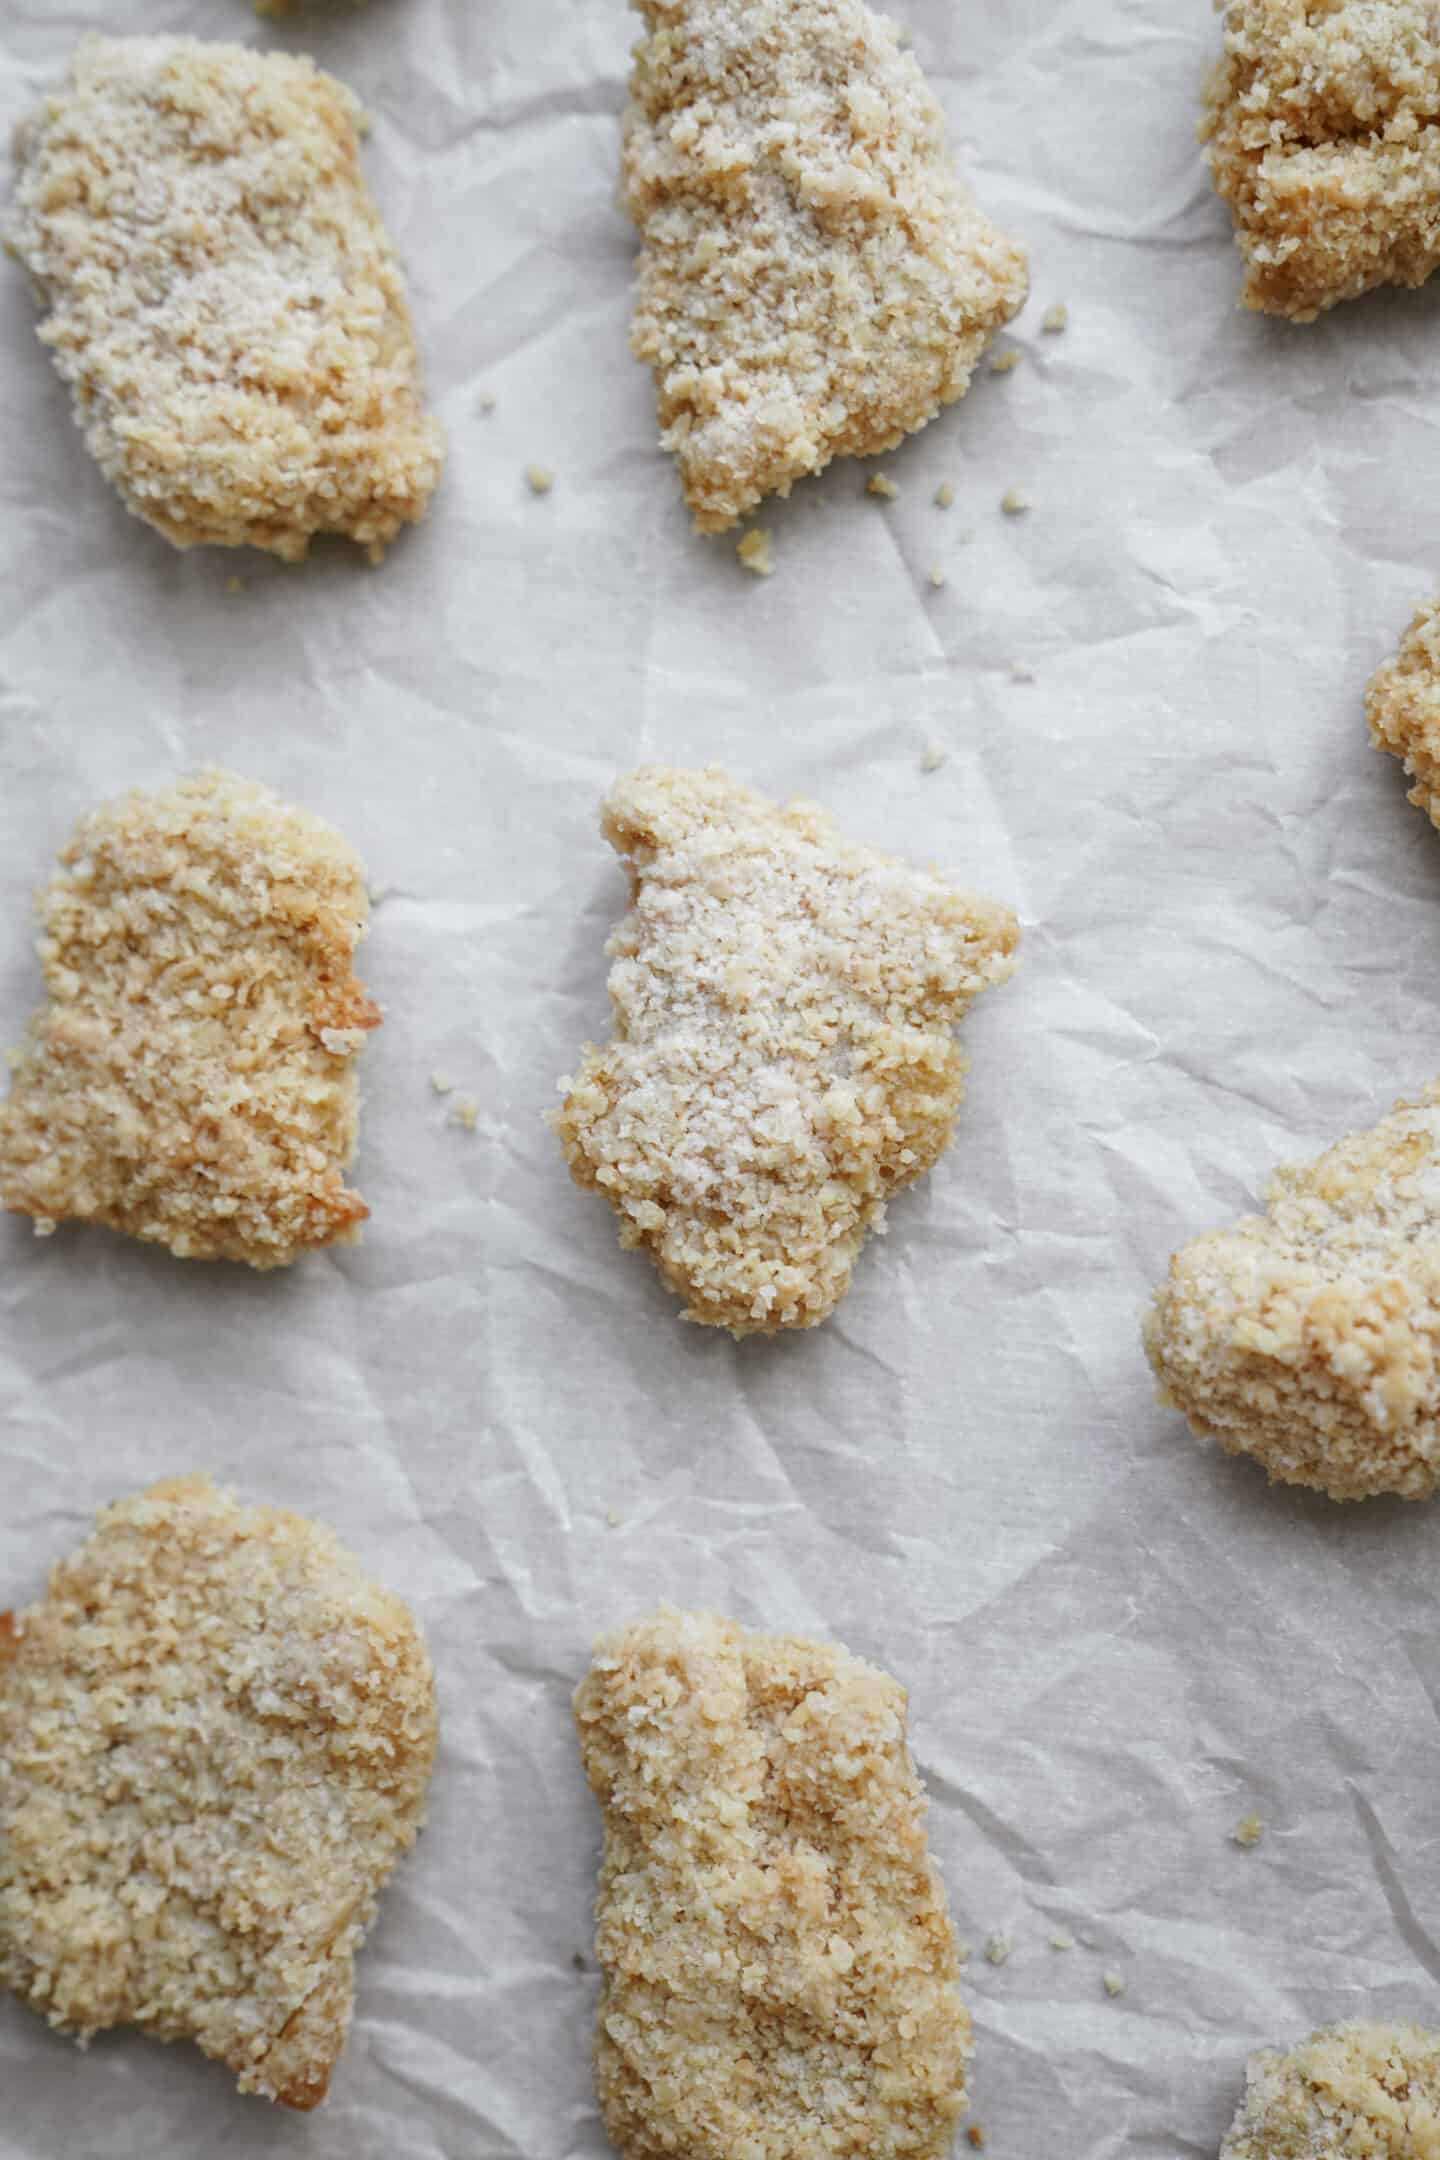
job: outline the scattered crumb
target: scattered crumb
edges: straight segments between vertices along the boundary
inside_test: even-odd
[[[872,496],[885,500],[894,500],[898,495],[899,491],[895,482],[885,472],[877,472],[868,479],[866,492]]]
[[[468,1132],[476,1131],[480,1109],[478,1099],[472,1096],[462,1096],[457,1098],[450,1111],[450,1121]]]
[[[1028,511],[1032,506],[1031,499],[1018,488],[1010,488],[1002,498],[1000,507],[1007,516],[1016,516]]]
[[[957,1963],[962,1966],[968,1963],[973,1953],[973,1946],[966,1940],[957,1940],[956,1947],[956,1955]]]
[[[232,596],[243,594],[247,590],[244,579],[237,575],[232,575],[227,578],[224,589],[226,594]]]
[[[993,374],[1006,374],[1015,370],[1020,363],[1022,356],[1020,349],[1012,347],[992,355],[989,365],[989,371]]]
[[[1253,1849],[1261,1841],[1266,1827],[1263,1818],[1257,1813],[1252,1812],[1241,1819],[1236,1825],[1232,1833],[1233,1842],[1238,1846],[1245,1849]]]
[[[946,583],[945,573],[940,565],[936,564],[931,567],[928,573],[928,581],[931,587],[937,589],[943,588]]]
[[[478,403],[478,410],[482,413],[488,414],[495,409],[497,402],[496,394],[488,390],[479,394]]]
[[[555,474],[550,468],[532,463],[525,468],[525,478],[532,493],[541,496],[548,494],[554,486]]]
[[[378,907],[383,904],[389,895],[390,888],[382,883],[374,882],[367,885],[368,896],[372,906]]]
[[[623,1526],[623,1517],[616,1508],[610,1506],[606,1513],[606,1521],[608,1527],[615,1529]]]
[[[932,740],[924,749],[921,759],[921,770],[926,773],[932,773],[940,769],[946,761],[947,753],[943,746]]]
[[[951,507],[955,500],[955,491],[953,485],[947,481],[941,483],[935,490],[933,501],[939,508],[946,509]]]
[[[755,528],[743,535],[736,545],[737,558],[746,570],[759,577],[769,577],[775,568],[773,553],[772,534],[761,528]]]
[[[973,2123],[967,2127],[966,2134],[967,2141],[973,2147],[980,2150],[985,2144],[985,2136],[983,2128],[979,2123]]]
[[[1108,1996],[1115,1998],[1125,1995],[1127,1991],[1127,1984],[1124,1978],[1118,1973],[1111,1971],[1103,1974],[1103,1984]]]
[[[1010,673],[1012,680],[1018,683],[1032,683],[1035,679],[1034,671],[1026,664],[1018,660],[1012,660],[1010,664]]]
[[[1061,302],[1051,306],[1042,317],[1041,330],[1047,334],[1061,334],[1068,328],[1069,316],[1068,307]]]
[[[1003,1933],[997,1932],[991,1934],[987,1940],[985,1952],[986,1958],[992,1965],[999,1966],[1004,1965],[1010,1957],[1013,1945],[1010,1937]]]
[[[452,1092],[455,1084],[448,1074],[438,1069],[430,1074],[430,1084],[433,1090],[437,1095],[444,1096]]]
[[[584,1954],[578,1951],[572,1954],[572,1967],[576,1973],[585,1973],[587,1969],[587,1962]]]
[[[1049,1944],[1052,1949],[1058,1952],[1067,1952],[1073,1950],[1075,1946],[1074,1937],[1067,1931],[1062,1929],[1052,1933],[1049,1939]]]

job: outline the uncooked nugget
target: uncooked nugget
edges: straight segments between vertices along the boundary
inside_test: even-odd
[[[1395,656],[1377,671],[1367,690],[1367,714],[1371,735],[1376,747],[1400,757],[1407,775],[1415,781],[1408,800],[1425,810],[1433,823],[1440,827],[1440,600],[1419,607]]]
[[[1420,286],[1440,261],[1440,23],[1431,0],[1234,0],[1225,13],[1223,56],[1207,82],[1203,136],[1216,189],[1232,210],[1246,271],[1241,297],[1247,306],[1306,322],[1328,307],[1384,284]]]
[[[38,904],[49,1003],[33,1018],[0,1110],[0,1205],[29,1215],[44,1232],[66,1217],[98,1223],[165,1246],[179,1258],[232,1259],[263,1269],[287,1263],[307,1248],[352,1240],[369,1210],[342,1175],[355,1150],[359,1112],[354,1056],[381,1014],[353,975],[352,956],[369,916],[360,860],[332,828],[253,783],[213,770],[150,795],[136,791],[82,818]]]
[[[1289,2054],[1260,2050],[1248,2061],[1246,2095],[1220,2154],[1220,2160],[1440,2160],[1440,2039],[1417,2025],[1356,2022],[1318,2030]]]
[[[938,1161],[952,1135],[967,1068],[952,1031],[973,998],[1012,973],[1019,928],[1010,910],[841,836],[823,810],[799,801],[783,808],[717,770],[650,768],[623,777],[602,806],[602,831],[630,866],[633,907],[609,941],[614,1037],[604,1049],[588,1046],[555,1122],[576,1182],[602,1191],[618,1212],[622,1245],[649,1249],[667,1282],[686,1299],[685,1317],[741,1334],[811,1326],[824,1319],[845,1292],[866,1234],[882,1226],[886,1198]]]
[[[82,2044],[101,2029],[133,2023],[160,2040],[190,2039],[233,2071],[242,2090],[308,2110],[323,2098],[351,2018],[355,1955],[394,1863],[418,1833],[437,1734],[433,1675],[418,1628],[403,1602],[373,1583],[329,1531],[286,1511],[242,1506],[197,1475],[168,1482],[105,1509],[90,1540],[53,1570],[46,1594],[25,1612],[0,1619],[0,1982]]]
[[[444,439],[424,408],[420,367],[399,264],[358,166],[360,107],[350,91],[304,58],[175,36],[89,37],[76,50],[66,84],[17,130],[17,194],[7,242],[33,275],[45,313],[39,330],[72,394],[88,446],[128,507],[177,546],[249,544],[295,561],[318,532],[346,534],[378,558],[405,523],[420,518],[439,478]]]
[[[649,32],[636,48],[623,141],[624,201],[643,239],[631,348],[654,369],[663,446],[674,453],[697,530],[720,530],[839,455],[887,451],[964,392],[988,337],[1024,305],[1027,258],[980,214],[960,184],[945,147],[942,115],[913,57],[900,49],[896,26],[856,0],[635,0]]]
[[[1315,1487],[1342,1501],[1391,1492],[1419,1500],[1433,1495],[1440,1474],[1440,1082],[1401,1104],[1374,1129],[1343,1139],[1310,1165],[1281,1168],[1267,1191],[1267,1213],[1202,1237],[1178,1253],[1145,1321],[1146,1345],[1166,1400],[1185,1413],[1196,1433],[1259,1460],[1272,1479]]]
[[[971,2024],[958,1992],[956,1948],[942,1884],[925,1845],[923,1792],[906,1745],[906,1693],[895,1680],[834,1645],[749,1633],[728,1619],[666,1610],[601,1640],[575,1702],[583,1764],[604,1815],[605,1838],[596,1909],[596,1953],[604,1978],[595,2032],[596,2084],[608,2132],[630,2160],[931,2160],[945,2152],[963,2109]]]

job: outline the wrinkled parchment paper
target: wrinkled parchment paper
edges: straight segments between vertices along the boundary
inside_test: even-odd
[[[0,120],[22,112],[84,28],[195,30],[314,50],[374,109],[369,175],[401,245],[451,465],[429,520],[377,573],[337,545],[298,570],[215,550],[182,558],[121,510],[89,463],[40,348],[24,277],[0,277],[0,1030],[12,1040],[37,997],[28,897],[77,813],[114,790],[219,759],[324,812],[355,839],[383,896],[361,969],[388,1015],[364,1062],[366,1243],[274,1276],[180,1264],[97,1231],[0,1228],[0,1602],[26,1600],[106,1498],[192,1466],[327,1520],[422,1613],[439,1668],[445,1730],[428,1831],[385,1898],[331,2103],[305,2120],[244,2100],[195,2052],[112,2035],[81,2058],[18,2006],[0,2003],[0,2153],[8,2160],[222,2153],[236,2160],[595,2160],[607,2149],[589,2098],[589,1907],[599,1826],[576,1764],[567,1704],[594,1630],[668,1598],[840,1638],[905,1678],[977,2026],[974,2109],[995,2160],[1213,2155],[1251,2046],[1354,2014],[1438,2016],[1436,1512],[1273,1494],[1153,1405],[1135,1315],[1173,1245],[1245,1208],[1271,1165],[1363,1123],[1440,1069],[1440,843],[1364,736],[1361,686],[1433,583],[1439,292],[1364,301],[1303,332],[1235,313],[1236,259],[1191,137],[1199,80],[1218,33],[1201,0],[913,0],[913,33],[983,203],[1031,244],[1035,295],[1010,340],[1023,355],[884,464],[900,493],[881,503],[846,463],[769,513],[778,569],[763,583],[689,531],[625,337],[631,234],[615,206],[617,119],[633,20],[610,0],[374,0],[258,23],[241,0],[8,0],[0,19]],[[619,1253],[605,1204],[572,1188],[541,1115],[582,1040],[606,1026],[602,942],[625,893],[594,812],[615,771],[639,760],[720,761],[769,790],[817,795],[860,836],[948,867],[1021,910],[1024,968],[969,1023],[974,1083],[954,1150],[872,1249],[839,1316],[816,1335],[741,1344],[679,1324],[646,1261]],[[448,1121],[435,1068],[481,1103],[473,1133]],[[1250,1854],[1229,1833],[1254,1809],[1268,1829]]]

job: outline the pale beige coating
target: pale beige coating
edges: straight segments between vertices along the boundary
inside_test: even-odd
[[[715,1615],[663,1611],[600,1640],[575,1704],[584,1768],[603,1812],[605,1837],[596,1908],[596,1953],[604,1978],[595,2034],[596,2083],[607,2130],[627,2160],[937,2160],[964,2110],[970,2022],[958,1992],[956,1948],[942,1884],[926,1847],[923,1792],[906,1744],[906,1693],[893,1679],[832,1644],[751,1633]]]
[[[1440,1473],[1440,1082],[1412,1102],[1401,1102],[1377,1127],[1341,1140],[1312,1164],[1280,1169],[1267,1192],[1267,1213],[1197,1239],[1177,1254],[1145,1320],[1146,1345],[1166,1400],[1184,1412],[1196,1433],[1258,1460],[1273,1479],[1315,1487],[1342,1501],[1392,1492],[1416,1500],[1433,1495]]]
[[[378,557],[404,524],[420,518],[440,475],[444,439],[424,408],[421,374],[400,266],[358,166],[360,108],[352,93],[305,58],[171,36],[89,37],[76,50],[66,84],[16,131],[17,191],[7,242],[34,277],[45,313],[39,330],[68,386],[89,448],[130,509],[179,546],[248,544],[298,560],[316,533],[346,534]]]
[[[253,783],[213,770],[152,794],[134,792],[82,818],[38,904],[48,1003],[32,1020],[0,1111],[0,1205],[30,1215],[44,1231],[67,1217],[98,1223],[165,1246],[178,1257],[240,1260],[262,1269],[287,1263],[307,1248],[353,1240],[368,1209],[343,1180],[358,1137],[357,1051],[381,1015],[353,974],[352,957],[370,912],[361,864],[348,843],[323,822]]]
[[[1246,2094],[1221,2151],[1220,2160],[1440,2160],[1440,2038],[1415,2024],[1355,2022],[1318,2030],[1288,2054],[1262,2049],[1248,2061]]]
[[[575,1179],[604,1193],[618,1213],[622,1245],[644,1247],[685,1302],[685,1317],[743,1334],[816,1325],[844,1294],[866,1234],[883,1225],[885,1198],[932,1167],[951,1140],[967,1066],[952,1032],[972,999],[1013,972],[1018,926],[1009,909],[842,837],[824,811],[801,801],[782,807],[718,771],[645,767],[620,780],[602,807],[602,830],[630,867],[633,906],[608,943],[614,1036],[605,1048],[587,1047],[555,1122]]]
[[[895,25],[856,0],[636,0],[648,33],[636,47],[623,142],[624,200],[642,239],[631,348],[654,369],[663,445],[674,453],[697,530],[719,530],[837,456],[887,451],[964,392],[988,337],[1024,305],[1028,274],[1024,251],[985,220],[960,184],[945,146],[942,114],[912,55],[901,50]]]
[[[1207,82],[1202,132],[1216,189],[1232,210],[1245,269],[1242,299],[1247,306],[1306,322],[1328,307],[1382,285],[1419,286],[1440,262],[1440,19],[1431,0],[1234,0],[1225,11],[1223,55]]]
[[[53,1569],[46,1595],[0,1627],[0,1983],[80,2042],[113,2025],[138,2025],[158,2040],[190,2039],[233,2071],[241,2089],[306,2110],[323,2098],[351,2018],[355,1957],[385,1880],[418,1831],[437,1736],[433,1675],[418,1628],[403,1602],[372,1582],[329,1531],[286,1511],[240,1505],[199,1476],[171,1481],[105,1509],[89,1542]]]
[[[1418,608],[1395,656],[1376,672],[1367,690],[1367,719],[1375,746],[1400,758],[1409,777],[1415,782],[1408,799],[1426,811],[1433,823],[1440,827],[1440,601],[1433,601]]]

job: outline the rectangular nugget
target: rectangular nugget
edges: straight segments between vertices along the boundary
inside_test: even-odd
[[[924,1839],[925,1798],[906,1744],[906,1693],[894,1679],[832,1644],[754,1633],[715,1615],[664,1610],[600,1640],[575,1705],[584,1768],[604,1814],[605,1843],[597,1896],[596,1953],[605,1978],[595,2033],[596,2084],[607,2130],[626,2160],[931,2160],[945,2151],[964,2107],[971,2024],[958,1992],[956,1949],[942,1884]]]

